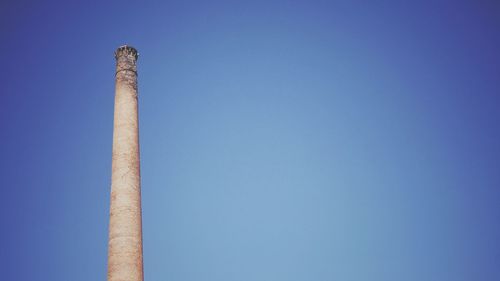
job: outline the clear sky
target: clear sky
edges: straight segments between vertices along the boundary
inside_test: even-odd
[[[106,279],[107,239],[110,185],[114,87],[114,50],[125,42],[138,49],[145,278],[149,281],[437,281],[500,280],[500,3],[496,0],[444,1],[101,1],[19,1],[0,2],[0,246],[0,279],[16,281],[82,281]]]

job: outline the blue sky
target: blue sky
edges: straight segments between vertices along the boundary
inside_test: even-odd
[[[0,273],[5,280],[33,281],[106,280],[106,267],[114,88],[114,49],[127,42],[138,49],[145,280],[205,281],[414,280],[500,280],[500,242],[500,141],[500,75],[500,5],[494,1],[147,1],[143,3],[123,1],[3,1],[0,5],[0,48],[2,68],[0,79],[0,210],[1,228]]]

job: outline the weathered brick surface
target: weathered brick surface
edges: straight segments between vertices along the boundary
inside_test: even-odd
[[[137,88],[137,52],[134,48],[127,46],[122,46],[115,51],[116,63],[116,80],[112,164],[112,176],[109,231],[108,254],[108,281],[143,281],[142,233],[141,210],[140,163],[139,150]]]

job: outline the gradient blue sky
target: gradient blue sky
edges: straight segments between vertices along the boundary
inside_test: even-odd
[[[203,281],[423,281],[500,280],[500,4],[497,0],[467,1],[140,1],[2,1],[0,2],[1,73],[0,78],[0,275],[2,280],[33,281],[71,281],[106,280],[106,268],[114,89],[114,49],[127,42],[140,51],[139,69],[145,280]]]

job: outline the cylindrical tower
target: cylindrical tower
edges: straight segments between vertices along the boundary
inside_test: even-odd
[[[136,48],[124,45],[118,48],[115,53],[116,65],[113,144],[112,159],[112,175],[109,232],[108,251],[108,281],[143,281],[142,227],[141,216],[141,202],[140,169],[138,119],[137,70],[136,64],[138,56]]]

